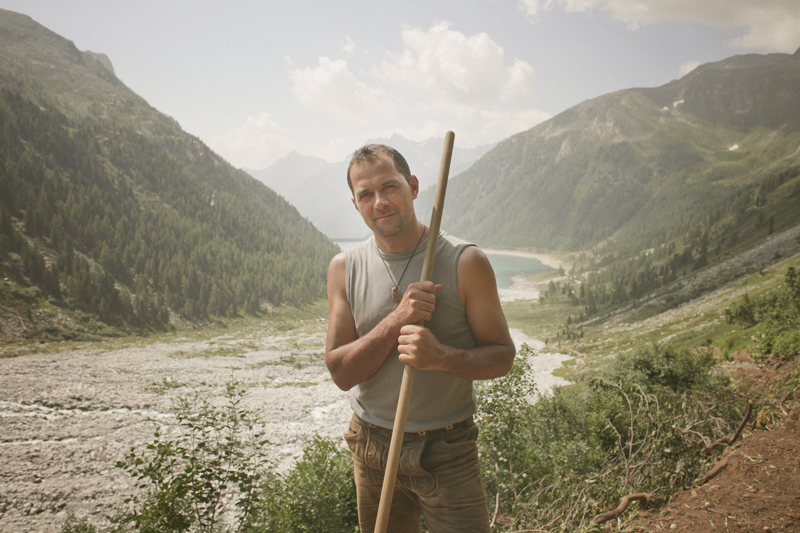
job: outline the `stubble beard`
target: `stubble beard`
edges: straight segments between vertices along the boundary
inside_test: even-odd
[[[381,237],[385,238],[389,238],[394,237],[402,233],[405,226],[404,221],[401,217],[396,223],[385,226],[375,225],[375,230]]]

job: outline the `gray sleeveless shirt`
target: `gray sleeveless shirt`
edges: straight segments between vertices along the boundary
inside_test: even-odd
[[[420,243],[415,253],[411,250],[398,254],[382,254],[385,266],[373,236],[356,247],[346,250],[346,295],[352,311],[358,336],[364,336],[398,306],[391,298],[391,288],[394,284],[387,271],[387,265],[395,281],[399,279],[409,259],[414,254],[398,287],[405,292],[409,284],[420,279],[427,241]],[[444,427],[468,418],[476,411],[476,404],[472,381],[440,371],[416,370],[406,429],[414,432]],[[442,344],[465,349],[475,347],[477,343],[467,321],[465,306],[458,292],[457,267],[460,255],[470,244],[440,231],[435,260],[432,282],[443,285],[443,291],[437,295],[435,310],[431,320],[425,324]],[[404,365],[398,361],[399,352],[395,346],[382,367],[370,378],[350,390],[350,402],[355,413],[367,422],[386,428],[393,428]]]

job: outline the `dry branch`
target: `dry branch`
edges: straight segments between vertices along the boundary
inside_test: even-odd
[[[647,494],[631,494],[623,497],[618,507],[612,511],[595,516],[591,523],[600,524],[619,517],[627,508],[632,501],[645,501],[649,498]]]
[[[727,456],[722,460],[710,471],[698,482],[698,486],[701,486],[707,483],[723,470],[727,466],[730,456]]]
[[[797,390],[798,386],[795,386],[794,388],[787,393],[781,401],[780,403],[780,407],[785,416],[789,417],[789,413],[784,406],[785,403],[792,394]]]
[[[26,327],[22,318],[16,309],[15,309],[0,305],[0,309],[1,308],[7,312],[14,312],[19,320],[20,324],[23,329],[23,331],[27,332],[27,327]]]
[[[723,444],[732,445],[739,437],[751,415],[753,406],[752,400],[748,400],[746,412],[744,417],[737,430],[732,438],[722,438],[706,447],[705,451],[710,453],[712,451],[718,446]]]

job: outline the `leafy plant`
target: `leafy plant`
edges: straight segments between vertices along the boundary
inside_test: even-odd
[[[227,385],[225,397],[228,402],[222,407],[215,407],[197,393],[192,399],[180,398],[175,410],[181,432],[178,437],[169,438],[156,431],[154,440],[141,452],[133,448],[125,459],[116,464],[138,479],[140,492],[125,500],[133,510],[124,520],[141,532],[190,531],[210,532],[219,530],[224,515],[230,515],[234,531],[241,531],[248,523],[254,507],[259,503],[261,495],[260,483],[267,464],[262,448],[266,442],[254,416],[240,406],[245,391],[236,381]],[[225,503],[226,497],[235,501],[233,508]]]
[[[480,444],[482,468],[496,522],[518,529],[543,527],[553,531],[586,531],[594,514],[616,507],[621,495],[644,492],[657,500],[697,479],[711,458],[703,451],[709,438],[714,439],[730,433],[732,422],[742,418],[727,381],[708,372],[714,367],[710,358],[670,346],[657,345],[642,348],[631,354],[623,356],[600,377],[555,390],[553,395],[530,402],[533,383],[530,378],[528,358],[535,356],[527,346],[521,349],[514,370],[504,378],[478,389],[483,430]]]
[[[262,485],[261,503],[254,519],[258,531],[283,532],[321,532],[340,533],[358,531],[358,521],[356,505],[356,493],[350,452],[334,441],[317,436],[304,448],[303,456],[285,476],[270,476]]]
[[[503,501],[515,501],[527,483],[528,474],[526,470],[531,459],[528,455],[535,452],[525,440],[526,435],[521,429],[525,427],[528,414],[535,399],[536,389],[529,359],[534,353],[527,344],[523,344],[511,370],[507,375],[497,379],[480,383],[477,390],[479,409],[476,419],[481,429],[479,448],[483,477],[488,495],[495,495],[493,503],[496,515],[500,512]]]
[[[176,435],[166,435],[160,430],[155,431],[155,439],[142,450],[131,448],[130,454],[116,464],[138,480],[136,493],[125,500],[125,511],[112,519],[110,533],[213,532],[290,533],[306,531],[351,532],[358,530],[355,487],[350,454],[340,443],[317,436],[304,448],[302,457],[285,473],[279,473],[262,451],[266,442],[257,416],[241,407],[245,390],[237,381],[227,383],[224,405],[216,406],[197,393],[191,398],[180,397],[174,409],[180,432]],[[69,516],[60,533],[97,533],[97,527],[89,522]]]
[[[787,357],[792,357],[800,353],[800,286],[800,277],[794,267],[789,267],[784,277],[784,284],[766,293],[752,298],[746,294],[737,302],[725,311],[726,320],[730,323],[753,328],[753,338],[761,355],[781,355]]]

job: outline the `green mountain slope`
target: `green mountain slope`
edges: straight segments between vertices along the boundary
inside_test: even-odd
[[[36,322],[37,310],[47,296],[50,306],[73,311],[87,323],[98,317],[106,324],[129,330],[162,326],[179,315],[191,319],[258,311],[266,305],[307,302],[324,296],[326,266],[337,248],[270,188],[233,167],[123,85],[93,54],[78,51],[72,44],[22,15],[0,10],[0,269],[6,281],[0,287],[0,315],[5,315],[3,336],[12,335],[17,316],[27,336],[42,334],[44,326]]]
[[[735,233],[750,239],[749,220],[772,221],[773,230],[800,224],[800,200],[796,175],[769,191],[761,185],[800,162],[800,52],[793,55],[783,54],[737,56],[718,63],[701,66],[682,79],[655,89],[631,89],[605,95],[578,105],[529,130],[506,139],[453,182],[449,189],[443,228],[474,241],[499,246],[579,250],[611,243],[613,248],[656,248],[695,231],[706,232],[707,244],[723,246]],[[422,206],[424,214],[433,191],[426,191]]]

